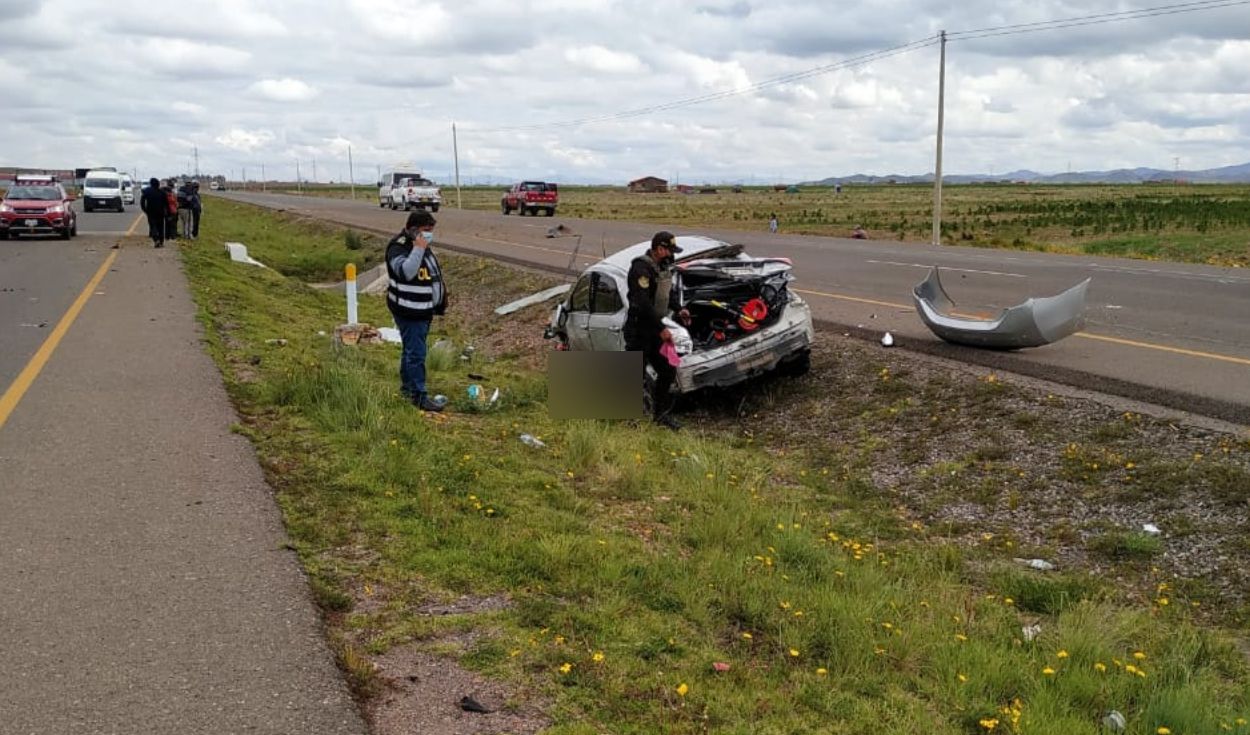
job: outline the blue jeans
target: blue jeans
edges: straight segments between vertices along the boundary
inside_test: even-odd
[[[409,320],[399,317],[394,318],[401,336],[402,348],[399,370],[401,381],[401,392],[409,398],[418,399],[426,393],[425,379],[426,375],[425,360],[427,352],[427,338],[431,324],[430,320]]]

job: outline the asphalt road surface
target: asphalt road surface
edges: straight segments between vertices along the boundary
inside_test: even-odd
[[[288,548],[282,520],[249,442],[230,430],[236,419],[215,366],[205,353],[176,248],[155,250],[141,237],[114,248],[139,217],[130,207],[125,214],[81,214],[79,232],[110,232],[73,239],[0,241],[0,590],[0,661],[0,732],[6,735],[131,733],[223,735],[233,733],[365,735],[366,727],[336,666],[298,561]]]
[[[752,254],[793,258],[797,280],[793,286],[810,304],[818,321],[876,340],[887,330],[895,334],[898,346],[1149,402],[1243,424],[1250,421],[1250,271],[1212,266],[849,239],[564,218],[504,216],[499,212],[444,209],[438,213],[437,241],[443,246],[552,270],[566,269],[572,260],[577,270],[664,227],[678,234],[703,234],[746,245]],[[946,290],[964,312],[991,314],[1035,296],[1052,296],[1089,277],[1086,330],[1054,344],[1015,352],[997,352],[947,345],[932,335],[915,314],[910,292],[933,264],[941,267]],[[366,202],[255,192],[227,192],[224,196],[384,233],[398,232],[406,216]],[[559,223],[583,237],[547,238],[548,229]]]

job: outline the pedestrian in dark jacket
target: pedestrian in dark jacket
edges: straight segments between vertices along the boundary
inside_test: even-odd
[[[163,247],[165,236],[165,225],[168,202],[157,178],[151,178],[147,186],[143,189],[140,200],[140,206],[147,218],[149,230],[149,236],[152,240],[155,248]]]
[[[198,181],[192,183],[190,203],[192,214],[192,224],[191,239],[198,239],[199,231],[199,227],[202,210],[202,202],[199,190],[200,186]]]
[[[448,304],[448,296],[438,261],[431,247],[436,220],[429,212],[422,210],[410,213],[404,230],[389,242],[385,257],[388,275],[387,303],[401,336],[402,346],[399,370],[403,395],[416,406],[426,411],[441,411],[444,405],[427,396],[425,359],[427,352],[427,339],[433,317],[444,313]]]
[[[649,365],[657,375],[649,391],[653,420],[676,431],[681,425],[671,415],[670,388],[676,376],[676,369],[661,352],[662,345],[673,342],[671,332],[661,321],[670,314],[668,304],[671,288],[671,266],[675,254],[682,251],[671,232],[662,231],[653,236],[651,248],[643,255],[632,261],[627,277],[627,291],[629,307],[623,332],[626,350],[643,352],[644,368]]]

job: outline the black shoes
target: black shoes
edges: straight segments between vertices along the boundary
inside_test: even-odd
[[[413,405],[424,411],[433,412],[440,412],[444,410],[447,401],[436,401],[423,394],[412,399]]]

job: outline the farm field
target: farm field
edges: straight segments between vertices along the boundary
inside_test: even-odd
[[[969,246],[1089,254],[1250,268],[1250,185],[1158,185],[948,185],[943,188],[943,243]],[[856,224],[864,227],[871,239],[928,242],[931,236],[932,189],[927,185],[846,186],[840,195],[827,187],[809,187],[792,194],[761,188],[747,188],[738,194],[723,186],[715,194],[635,194],[611,187],[561,187],[558,216],[665,223],[690,227],[711,226],[766,232],[770,213],[778,215],[781,233],[849,237]],[[498,210],[502,187],[462,188],[462,203],[466,209]],[[348,198],[347,186],[304,188],[308,195]],[[445,207],[456,206],[455,189],[443,186]],[[375,200],[373,187],[358,186],[356,198]],[[272,190],[294,193],[286,186]]]

